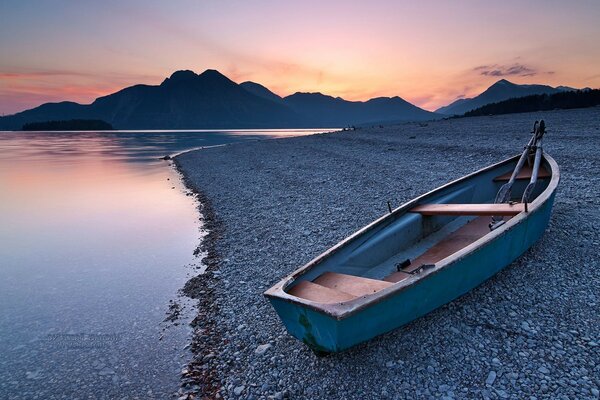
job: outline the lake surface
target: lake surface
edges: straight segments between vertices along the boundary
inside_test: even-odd
[[[186,280],[202,267],[193,253],[203,232],[194,200],[187,192],[169,161],[159,158],[190,149],[255,139],[305,135],[324,130],[249,131],[226,131],[0,132],[0,398],[112,398],[170,398],[179,389],[179,374],[188,359],[189,321],[194,313],[193,304],[178,294]],[[177,323],[164,322],[174,302],[184,309]]]

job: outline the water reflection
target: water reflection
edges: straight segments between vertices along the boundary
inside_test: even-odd
[[[14,160],[26,157],[28,161],[36,160],[58,162],[72,162],[82,158],[100,158],[104,160],[115,160],[131,163],[144,163],[155,160],[159,157],[195,148],[205,147],[249,140],[295,136],[315,133],[323,130],[242,130],[220,131],[203,130],[199,131],[144,131],[70,132],[0,132],[0,141],[2,141],[2,152],[0,160]]]
[[[289,131],[161,132],[22,132],[0,132],[0,355],[0,398],[133,398],[169,398],[177,389],[179,372],[186,359],[187,328],[185,323],[169,327],[163,323],[170,301],[185,302],[176,295],[193,270],[195,263],[192,253],[197,244],[199,228],[194,204],[183,188],[175,171],[159,157],[193,148],[261,138],[308,134],[313,131]]]

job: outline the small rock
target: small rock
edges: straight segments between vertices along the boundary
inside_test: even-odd
[[[542,374],[546,375],[550,373],[550,370],[547,368],[543,366],[542,366],[538,368],[538,372],[542,373]]]
[[[234,388],[234,393],[236,396],[240,396],[243,391],[244,391],[245,387],[243,384],[242,386],[238,386]]]
[[[497,374],[494,370],[490,371],[487,378],[485,383],[488,385],[493,385],[494,382],[497,376]]]
[[[272,345],[268,343],[268,344],[259,345],[256,349],[255,352],[256,355],[262,355],[268,350],[272,347]]]
[[[595,397],[597,398],[600,397],[600,391],[598,389],[594,388],[591,389],[591,394]]]
[[[41,375],[39,369],[38,371],[30,372],[26,372],[26,378],[29,379],[36,380],[41,378]]]
[[[112,369],[108,368],[106,368],[102,370],[97,374],[101,376],[113,375],[115,373]]]
[[[428,365],[427,370],[429,373],[434,373],[435,371],[434,367],[430,366],[429,367]]]

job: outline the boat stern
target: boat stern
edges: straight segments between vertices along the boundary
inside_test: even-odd
[[[317,354],[336,352],[343,350],[340,343],[338,335],[339,331],[339,321],[335,317],[322,313],[292,302],[266,295],[268,298],[288,332],[290,334],[304,343]]]

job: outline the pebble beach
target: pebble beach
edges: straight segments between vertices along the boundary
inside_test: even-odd
[[[360,128],[353,131],[325,133],[302,137],[246,142],[186,152],[174,159],[188,187],[198,194],[200,212],[208,232],[197,252],[209,268],[186,284],[184,291],[199,301],[199,313],[194,322],[193,361],[182,370],[181,398],[300,399],[373,399],[430,398],[455,399],[594,399],[600,396],[600,265],[598,254],[600,217],[598,189],[600,185],[600,108],[457,119]],[[466,295],[405,326],[339,354],[319,358],[287,332],[263,294],[270,286],[346,237],[387,212],[387,201],[394,207],[441,185],[520,152],[529,138],[534,121],[543,117],[548,128],[543,148],[557,160],[562,174],[550,224],[541,240],[509,267]]]

